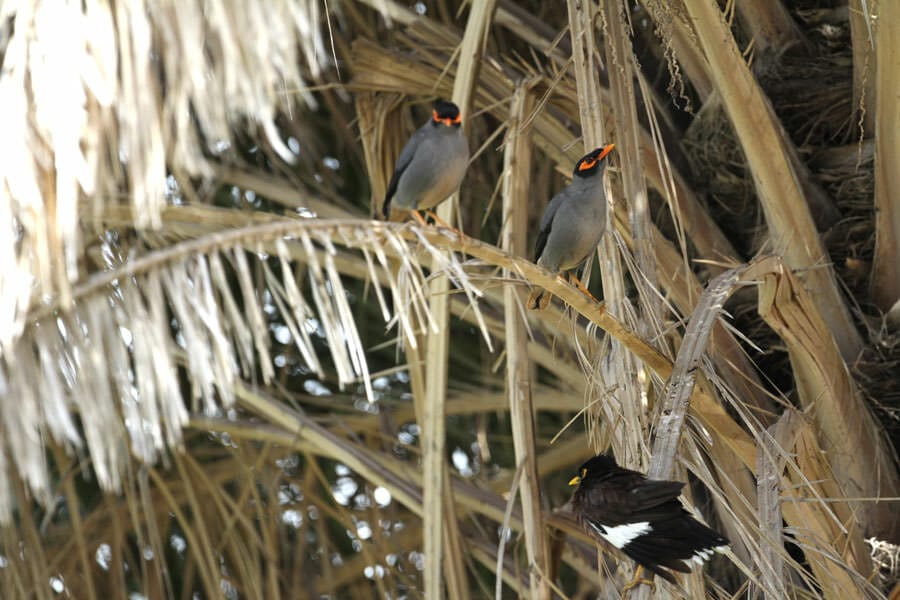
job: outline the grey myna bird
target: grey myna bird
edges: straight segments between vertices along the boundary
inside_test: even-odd
[[[412,211],[413,216],[423,223],[424,221],[417,211],[431,209],[446,199],[458,189],[465,173],[469,158],[469,147],[461,126],[461,114],[455,103],[439,100],[434,105],[432,119],[413,134],[402,150],[390,181],[382,209],[385,219],[401,220],[406,212]]]
[[[610,143],[585,155],[576,163],[571,184],[554,196],[543,213],[535,246],[535,262],[549,270],[559,273],[574,269],[584,262],[599,243],[605,230],[607,206],[602,180],[602,176],[607,164],[606,158],[615,145]],[[526,306],[530,309],[544,310],[550,303],[550,293],[538,288],[531,293]],[[587,292],[576,277],[574,282],[583,291]]]

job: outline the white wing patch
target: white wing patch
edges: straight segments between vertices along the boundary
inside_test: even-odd
[[[722,553],[729,547],[726,545],[699,550],[691,557],[690,562],[699,565],[703,565],[713,554],[715,552]]]
[[[611,544],[620,550],[634,539],[640,536],[650,532],[652,528],[649,522],[639,522],[610,527],[603,525],[598,526],[590,521],[590,526],[602,537]]]

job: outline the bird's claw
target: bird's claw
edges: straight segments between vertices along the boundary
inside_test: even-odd
[[[568,274],[569,279],[569,283],[573,285],[580,291],[589,298],[596,302],[600,302],[592,294],[584,285],[577,276],[573,272]]]
[[[648,579],[643,577],[643,572],[644,570],[642,566],[638,566],[635,572],[635,574],[631,581],[621,588],[623,596],[625,593],[638,586],[644,584],[648,585],[653,590],[655,590],[655,583],[652,577]]]
[[[451,225],[441,218],[433,211],[429,209],[424,211],[425,215],[431,217],[436,225],[445,228],[458,234],[462,234],[459,230]],[[421,223],[423,224],[426,222],[422,218]]]
[[[411,215],[416,222],[423,227],[427,226],[427,223],[425,219],[422,215],[418,210],[412,210]]]

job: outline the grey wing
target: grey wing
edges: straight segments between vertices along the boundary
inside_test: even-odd
[[[554,218],[565,198],[568,187],[553,197],[543,213],[538,234],[536,239],[535,246],[534,261],[536,262],[540,259],[545,247],[551,231]]]
[[[384,217],[388,218],[390,214],[390,203],[397,190],[400,178],[414,158],[417,150],[425,136],[426,128],[431,126],[430,120],[412,135],[403,148],[398,159],[393,173],[389,183],[382,209]]]

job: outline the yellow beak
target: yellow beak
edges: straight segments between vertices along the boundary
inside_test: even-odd
[[[571,479],[568,484],[571,486],[574,486],[579,484],[581,480],[581,477],[576,475],[576,476]]]

